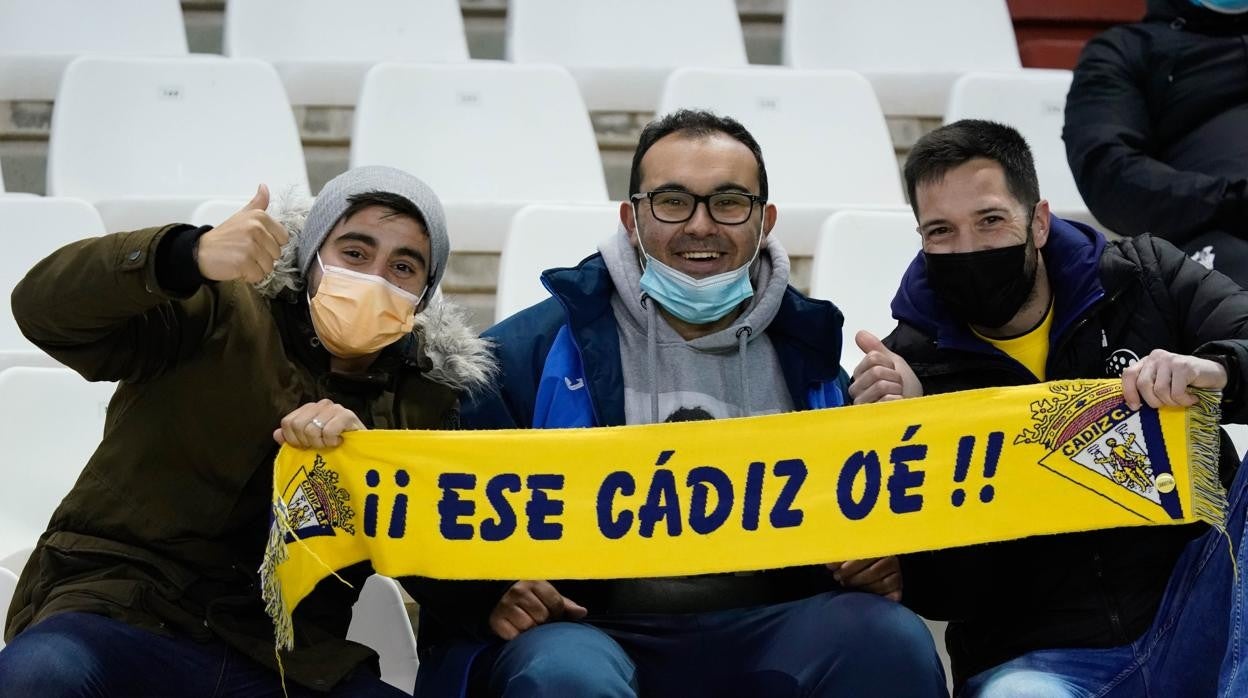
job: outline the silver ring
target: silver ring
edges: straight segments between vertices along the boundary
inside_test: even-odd
[[[312,418],[308,424],[315,426],[319,430],[324,430],[325,426],[323,422],[322,422],[317,418]]]

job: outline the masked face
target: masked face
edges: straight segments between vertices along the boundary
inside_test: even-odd
[[[673,315],[687,323],[701,325],[712,323],[726,316],[754,294],[749,272],[761,244],[762,234],[761,229],[753,256],[738,268],[703,278],[695,278],[668,266],[646,253],[644,245],[638,242],[643,258],[644,269],[640,282],[641,289]]]
[[[925,253],[928,283],[937,296],[957,319],[970,325],[993,329],[1003,326],[1018,314],[1030,296],[1034,288],[1038,253],[1034,246],[1029,226],[1027,243],[971,252],[937,254]]]
[[[309,272],[309,307],[317,334],[330,353],[341,359],[354,359],[371,355],[400,339],[412,330],[416,311],[429,289],[427,263],[430,253],[429,237],[419,222],[380,206],[371,206],[341,220],[329,234]]]
[[[749,271],[774,221],[775,209],[759,199],[759,165],[748,147],[726,134],[716,133],[694,137],[675,132],[657,140],[641,159],[641,196],[621,206],[621,217],[643,266],[642,289],[673,317],[690,325],[705,326],[723,319],[753,294]],[[716,198],[695,200],[687,195]]]
[[[975,327],[990,330],[1004,327],[1020,314],[1036,289],[1040,258],[1039,251],[1048,240],[1048,204],[1042,200],[1033,207],[1025,207],[1009,191],[1001,165],[986,159],[974,159],[950,170],[939,180],[919,184],[915,191],[919,225],[929,285],[945,307],[959,320]]]
[[[397,341],[413,330],[415,314],[423,296],[413,295],[379,277],[333,266],[324,265],[318,253],[317,262],[322,274],[316,294],[308,299],[314,327],[325,348],[337,357],[349,359],[372,354]]]

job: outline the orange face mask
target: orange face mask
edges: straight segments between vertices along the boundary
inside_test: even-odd
[[[318,253],[317,262],[323,272],[316,294],[308,299],[315,331],[327,350],[341,358],[354,358],[374,353],[393,343],[412,331],[415,323],[415,312],[424,295],[416,296],[390,283],[381,277],[323,264]]]

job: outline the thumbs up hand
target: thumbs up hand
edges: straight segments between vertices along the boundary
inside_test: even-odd
[[[870,332],[861,329],[855,336],[856,343],[866,356],[854,370],[849,392],[855,404],[867,404],[882,401],[921,396],[923,392],[922,384],[904,359],[887,348],[880,339]]]
[[[260,184],[255,195],[245,206],[221,224],[200,237],[195,256],[200,273],[207,279],[215,281],[242,279],[250,283],[258,283],[271,273],[289,236],[285,228],[266,213],[269,202],[269,192],[265,184]]]

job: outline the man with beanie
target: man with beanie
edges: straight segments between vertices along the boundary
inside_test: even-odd
[[[866,353],[849,390],[856,403],[1067,379],[1120,379],[1127,408],[1190,407],[1196,400],[1189,387],[1221,391],[1222,422],[1242,423],[1248,416],[1248,294],[1222,274],[1200,266],[1164,240],[1147,235],[1110,242],[1091,227],[1052,216],[1040,190],[1030,149],[1016,129],[988,121],[963,119],[921,137],[906,160],[905,178],[923,249],[905,273],[891,308],[899,326],[881,343],[865,331],[857,338]],[[1226,434],[1222,435],[1220,470],[1230,504],[1225,534],[1202,524],[1130,527],[1048,536],[905,555],[901,561],[907,605],[926,617],[950,621],[946,636],[957,696],[989,698],[1117,698],[1248,695],[1248,672],[1244,672],[1244,515],[1248,479]],[[1001,462],[1001,469],[1029,464]]]
[[[1096,218],[1119,235],[1136,236],[1148,232],[1168,240],[1204,266],[1223,272],[1242,286],[1248,285],[1248,0],[1150,0],[1143,22],[1114,27],[1089,42],[1081,55],[1067,100],[1063,135],[1072,172],[1085,201]]]
[[[340,573],[353,587],[329,578],[295,611],[295,649],[275,657],[273,629],[256,584],[269,527],[273,460],[281,442],[300,447],[333,447],[345,431],[373,428],[440,428],[456,424],[459,397],[488,381],[493,366],[486,347],[433,297],[445,269],[449,248],[443,208],[426,184],[399,169],[368,167],[349,171],[328,183],[310,208],[269,215],[268,191],[262,184],[253,200],[216,228],[172,225],[78,241],[56,252],[33,268],[12,294],[15,318],[27,338],[88,379],[120,382],[108,410],[104,438],[31,554],[9,608],[5,647],[0,653],[0,694],[17,696],[228,695],[232,696],[403,695],[377,678],[375,653],[345,639],[352,605],[371,570],[365,562]]]
[[[547,428],[622,425],[757,415],[841,406],[847,379],[839,364],[842,316],[830,302],[808,299],[789,286],[789,259],[780,244],[767,236],[776,220],[759,145],[739,122],[704,112],[677,111],[646,126],[633,160],[629,200],[620,205],[621,230],[575,268],[547,270],[542,278],[553,297],[504,321],[485,334],[495,342],[502,374],[497,388],[464,408],[466,428]],[[901,593],[895,558],[750,573],[584,582],[528,580],[500,583],[465,615],[476,614],[480,641],[447,633],[443,643],[424,648],[418,686],[432,695],[458,695],[467,676],[470,696],[944,696],[945,679],[929,633],[916,616],[895,602]]]

